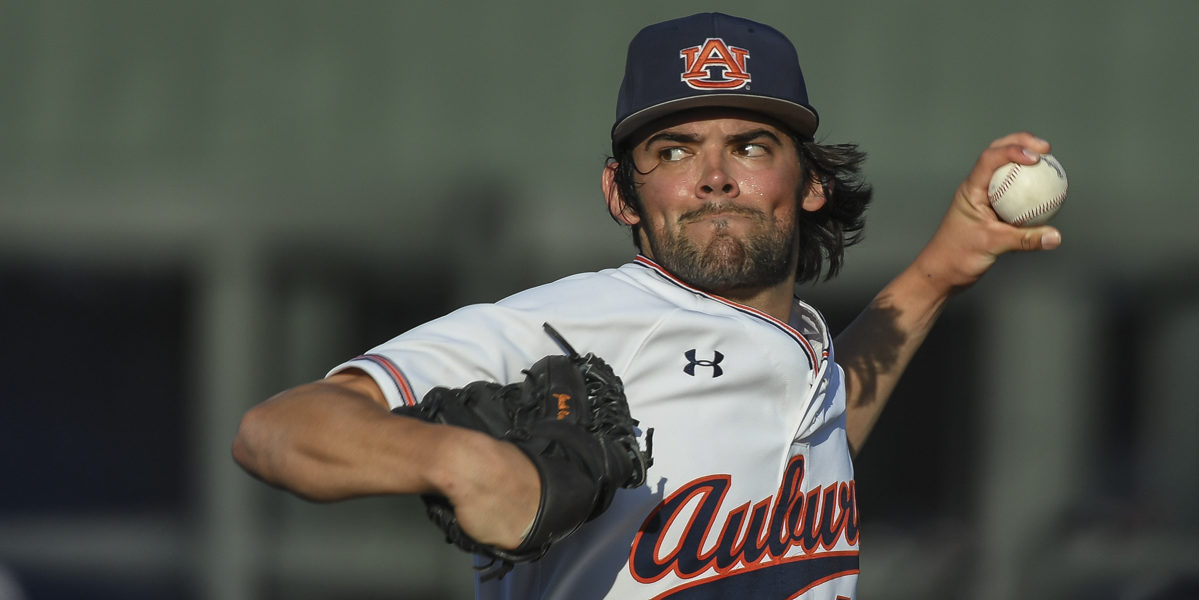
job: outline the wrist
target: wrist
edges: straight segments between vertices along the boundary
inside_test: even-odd
[[[966,289],[975,283],[994,261],[994,256],[980,254],[974,250],[934,235],[934,239],[919,252],[908,269],[921,284],[916,290],[938,297],[948,298]]]
[[[950,297],[962,289],[959,283],[959,278],[952,273],[950,266],[937,258],[937,253],[926,250],[919,253],[914,261],[897,277],[897,281],[902,287],[903,294],[924,302],[937,302]]]
[[[430,492],[449,498],[470,492],[464,491],[469,485],[469,473],[471,468],[477,468],[480,458],[485,458],[493,455],[495,440],[479,432],[460,427],[438,424],[428,424],[429,436],[428,447],[430,451],[423,473]]]

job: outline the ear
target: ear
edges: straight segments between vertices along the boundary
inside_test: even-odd
[[[827,203],[826,189],[820,177],[814,175],[808,185],[802,200],[801,207],[803,211],[810,212],[814,212],[819,210]]]
[[[613,161],[605,165],[602,174],[602,188],[609,211],[613,218],[622,224],[632,226],[640,223],[640,217],[632,207],[623,200],[615,181],[615,176],[618,163]]]

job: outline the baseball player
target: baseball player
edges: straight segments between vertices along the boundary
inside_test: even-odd
[[[630,227],[638,254],[625,265],[550,282],[491,304],[468,306],[406,332],[333,369],[324,379],[286,391],[247,412],[235,441],[234,456],[249,472],[306,498],[329,500],[380,494],[438,494],[452,503],[463,531],[482,543],[514,549],[538,514],[541,481],[529,458],[510,443],[465,428],[432,424],[389,412],[415,403],[436,386],[460,387],[474,381],[514,382],[537,358],[559,351],[542,326],[548,322],[578,349],[601,356],[623,380],[631,415],[641,422],[638,436],[653,428],[653,463],[643,486],[618,490],[609,507],[533,562],[519,564],[503,577],[478,581],[480,598],[855,598],[860,538],[852,455],[862,446],[896,382],[950,296],[973,283],[1005,252],[1057,247],[1061,235],[1052,227],[1016,228],[1000,222],[986,203],[986,184],[997,167],[1010,161],[1032,164],[1050,145],[1025,132],[998,139],[982,152],[931,241],[836,340],[818,310],[795,297],[795,283],[833,277],[861,229],[872,189],[857,177],[864,155],[855,146],[814,143],[818,124],[792,43],[770,26],[722,14],[699,14],[646,27],[631,41],[612,134],[613,157],[602,171],[602,189],[612,217]]]

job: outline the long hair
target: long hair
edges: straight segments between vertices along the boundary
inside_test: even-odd
[[[803,195],[813,181],[819,182],[826,197],[825,206],[814,212],[798,211],[799,258],[796,269],[797,283],[816,281],[824,274],[824,280],[832,279],[841,269],[846,248],[861,241],[865,224],[865,212],[872,198],[873,188],[862,179],[861,169],[867,155],[854,144],[823,145],[790,135],[798,150],[802,176],[796,199],[797,204],[802,204]],[[608,162],[615,162],[614,183],[623,203],[637,214],[642,214],[642,205],[635,177],[638,173],[632,155],[632,145],[624,144]],[[631,227],[634,245],[642,251],[638,224]]]

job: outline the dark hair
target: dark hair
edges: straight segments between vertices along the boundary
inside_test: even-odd
[[[845,249],[861,240],[865,223],[865,212],[872,198],[873,188],[862,179],[861,169],[867,155],[854,144],[824,145],[791,136],[798,149],[802,175],[796,201],[800,203],[811,181],[820,181],[827,199],[823,207],[813,212],[798,212],[799,258],[796,271],[797,283],[819,280],[823,272],[825,281],[833,278],[842,268]],[[615,162],[614,183],[623,203],[637,214],[642,212],[631,145],[625,144],[616,150],[617,156],[608,158],[610,162]],[[638,225],[631,226],[634,245],[642,251]]]

